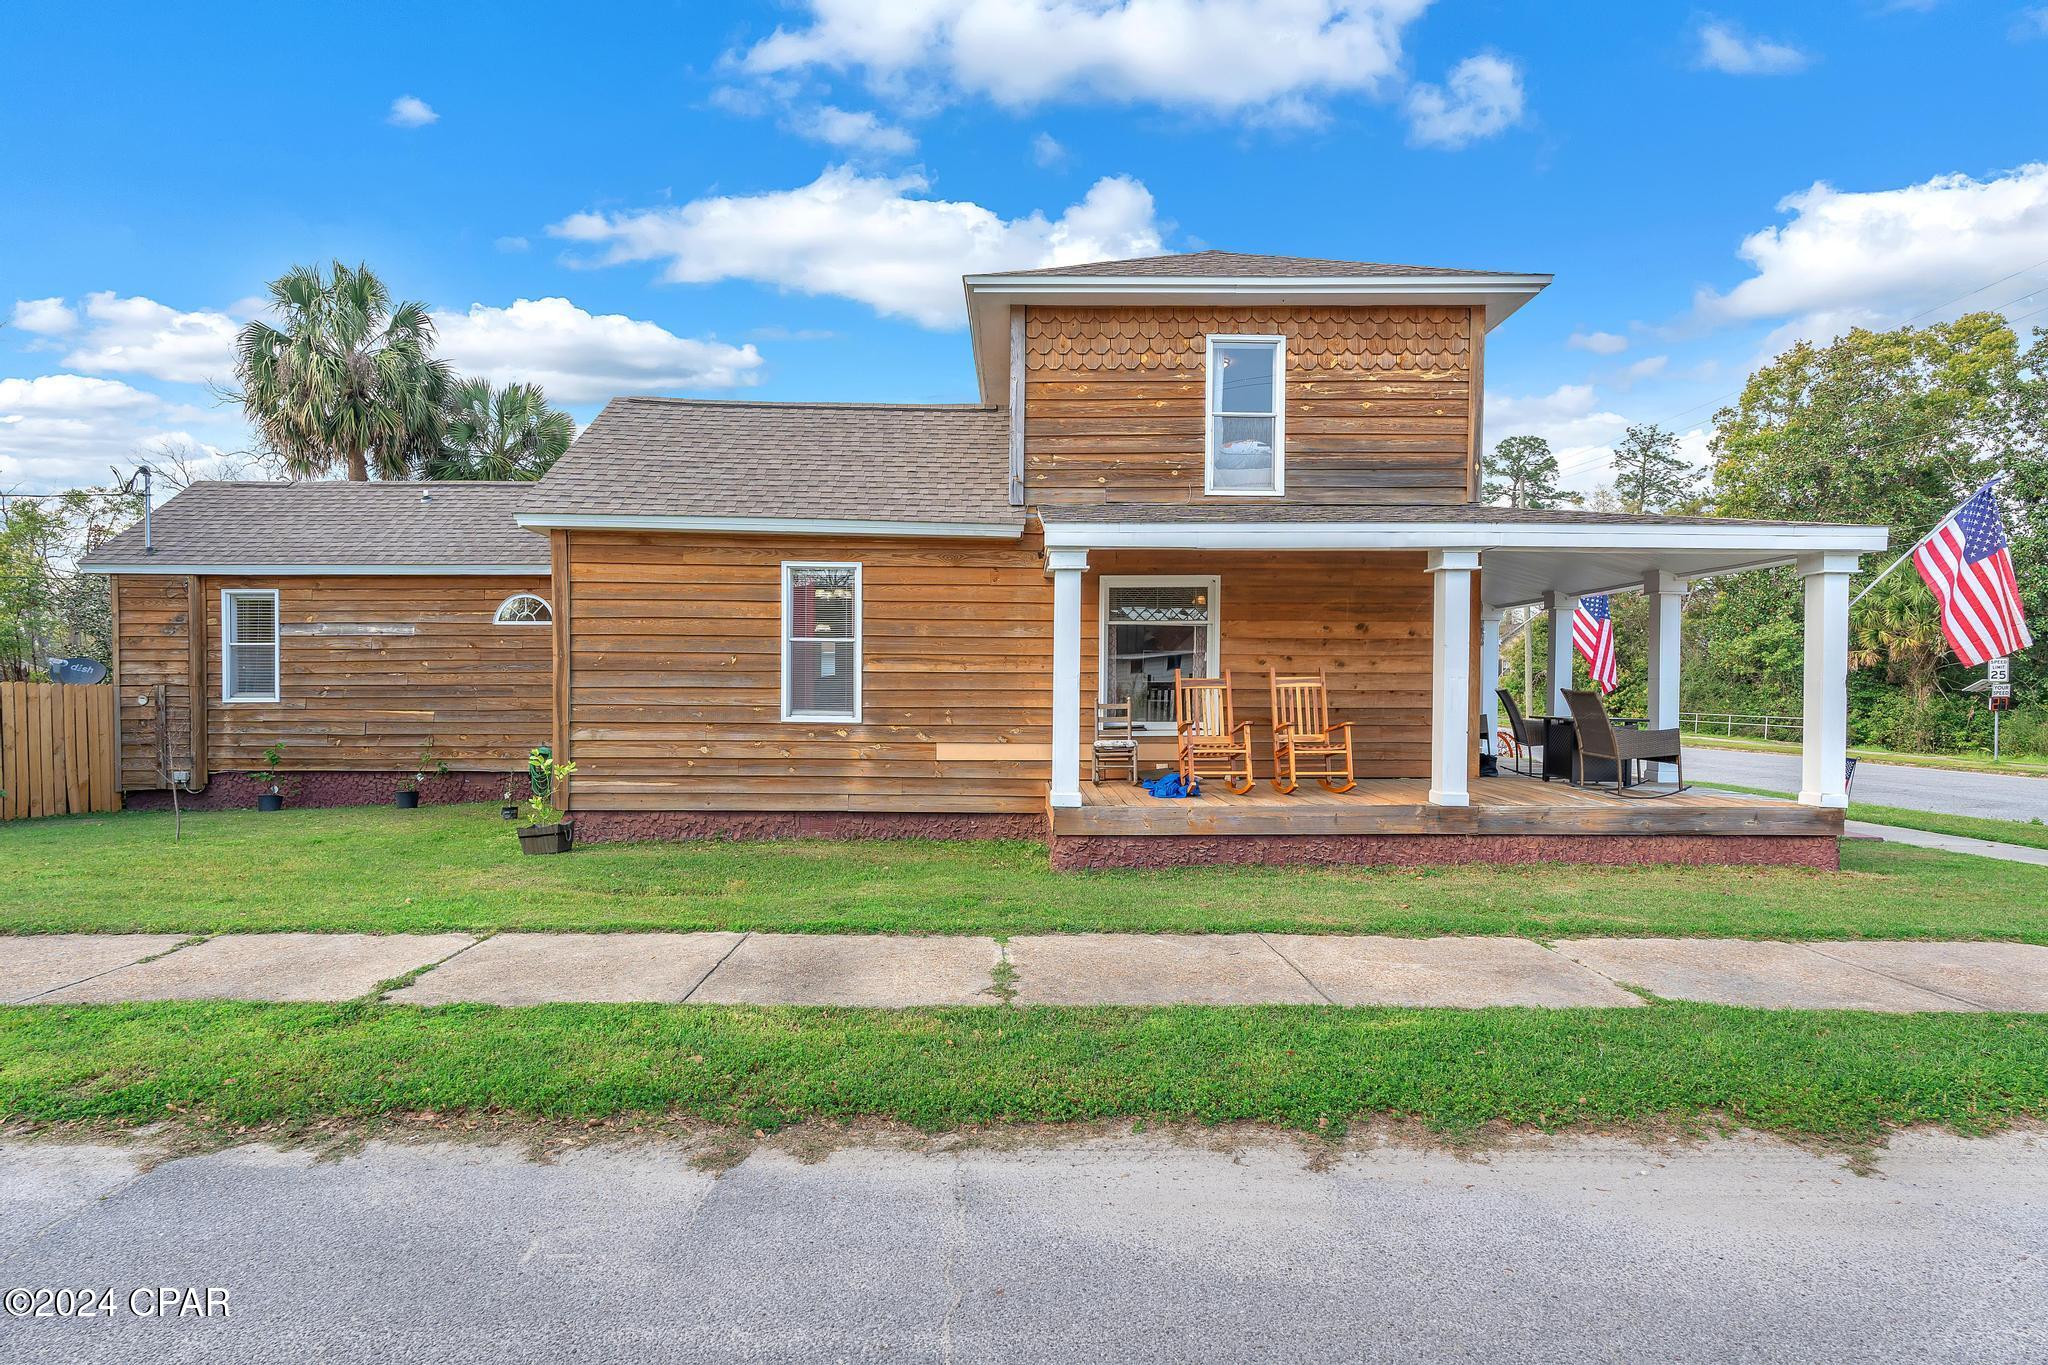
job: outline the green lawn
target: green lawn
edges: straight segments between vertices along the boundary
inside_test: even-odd
[[[1941,833],[2048,850],[2048,823],[2041,820],[2026,821],[1952,814],[1853,802],[1845,813],[1848,819],[1930,832]],[[1791,800],[1794,794],[1774,790],[1721,783],[1698,783],[1699,786],[1716,790]]]
[[[1934,1123],[1973,1133],[2048,1114],[2048,1019],[2019,1015],[1772,1012],[1665,1002],[1634,1010],[1239,1008],[979,1008],[895,1011],[592,1005],[416,1008],[355,1005],[168,1004],[0,1008],[0,1120],[308,1125],[322,1120],[464,1114],[575,1120],[606,1116],[686,1116],[762,1129],[801,1119],[891,1118],[929,1129],[994,1122],[1123,1119],[1263,1122],[1329,1132],[1365,1116],[1410,1117],[1453,1132],[1494,1121],[1552,1129],[1578,1123],[1725,1122],[1790,1134],[1868,1140],[1899,1124]]]
[[[1996,938],[2048,943],[2048,869],[1896,847],[1847,844],[1840,874],[1787,869],[1514,867],[1431,870],[1198,869],[1172,872],[1053,873],[1039,844],[805,841],[594,846],[565,857],[524,858],[493,808],[460,806],[402,812],[386,807],[187,816],[182,842],[172,842],[169,816],[138,813],[0,825],[0,932],[115,931],[333,931],[727,929],[1005,934],[1068,930],[1582,934]]]

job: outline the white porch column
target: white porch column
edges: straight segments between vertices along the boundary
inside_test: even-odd
[[[1686,580],[1662,571],[1652,571],[1644,578],[1643,591],[1648,608],[1647,717],[1650,728],[1667,729],[1679,726],[1681,673],[1681,612]],[[1657,763],[1655,777],[1658,782],[1674,782],[1677,776],[1673,764]]]
[[[1829,808],[1846,808],[1846,688],[1850,582],[1860,560],[1856,553],[1830,552],[1801,556],[1797,563],[1804,590],[1804,647],[1802,777],[1799,802]]]
[[[1467,775],[1470,758],[1470,719],[1472,582],[1479,563],[1479,552],[1467,550],[1438,550],[1429,552],[1428,569],[1433,579],[1433,625],[1431,647],[1431,783],[1427,798],[1432,805],[1461,808],[1470,804]]]
[[[1479,681],[1482,725],[1481,747],[1489,754],[1495,753],[1495,738],[1500,725],[1496,690],[1499,686],[1502,608],[1482,605],[1480,616],[1480,652]]]
[[[1571,622],[1578,605],[1578,596],[1551,591],[1544,594],[1543,601],[1549,629],[1549,675],[1550,681],[1548,715],[1561,717],[1570,714],[1563,693],[1571,685],[1573,678],[1573,653],[1571,641]]]
[[[1079,758],[1081,677],[1082,581],[1087,562],[1086,550],[1047,550],[1046,571],[1053,581],[1052,711],[1050,801],[1052,807],[1076,808],[1082,804],[1079,788]]]

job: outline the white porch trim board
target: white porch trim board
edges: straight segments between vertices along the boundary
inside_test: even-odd
[[[1079,774],[1081,673],[1082,583],[1087,564],[1086,549],[1049,550],[1046,555],[1046,571],[1053,581],[1052,718],[1052,750],[1049,803],[1054,808],[1079,808],[1082,803]]]
[[[1473,576],[1479,569],[1479,553],[1473,550],[1436,550],[1429,553],[1427,567],[1432,579],[1431,694],[1432,699],[1429,804],[1461,808],[1470,804],[1467,772],[1471,753],[1470,710]]]
[[[1677,575],[1656,571],[1646,576],[1641,587],[1648,607],[1647,720],[1650,729],[1675,729],[1679,726],[1681,678],[1681,613],[1687,582]],[[1655,764],[1656,781],[1675,782],[1677,774],[1673,764]]]
[[[1802,781],[1798,801],[1811,806],[1840,809],[1847,807],[1846,753],[1849,587],[1860,557],[1852,553],[1820,553],[1801,557],[1797,564],[1804,592]]]

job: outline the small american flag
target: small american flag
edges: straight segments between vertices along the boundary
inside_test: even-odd
[[[1613,631],[1610,617],[1609,598],[1605,595],[1580,597],[1572,618],[1572,639],[1577,650],[1586,660],[1590,676],[1603,694],[1613,691],[1617,684]]]
[[[1982,665],[1992,658],[2023,652],[2032,645],[1999,512],[1990,481],[1986,483],[1946,518],[1913,552],[1915,566],[1938,601],[1942,628],[1957,657],[1968,666]]]

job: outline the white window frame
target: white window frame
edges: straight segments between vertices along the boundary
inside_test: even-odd
[[[1147,587],[1200,587],[1207,590],[1209,614],[1204,663],[1206,676],[1220,676],[1220,636],[1222,611],[1219,575],[1099,575],[1098,580],[1098,702],[1110,702],[1111,664],[1109,602],[1112,588]],[[1134,729],[1140,734],[1173,734],[1173,721],[1149,722],[1134,720]]]
[[[221,628],[221,665],[222,677],[221,700],[224,705],[251,704],[274,704],[281,699],[282,624],[279,591],[274,589],[223,589],[220,594]],[[267,597],[271,601],[275,633],[272,643],[272,687],[267,695],[233,693],[233,650],[240,642],[235,639],[235,616],[232,603],[235,598]]]
[[[819,722],[860,723],[863,711],[864,613],[864,587],[862,563],[846,561],[782,561],[780,575],[780,660],[778,684],[781,720],[785,722],[814,723]],[[806,569],[852,570],[854,588],[852,650],[853,686],[851,712],[792,711],[791,707],[789,666],[792,644],[790,610],[794,571]]]
[[[498,626],[521,628],[551,628],[554,622],[552,605],[547,599],[536,593],[523,592],[514,594],[504,599],[494,611],[492,623]],[[528,599],[538,602],[548,615],[545,621],[506,620],[503,614],[513,603]]]
[[[1285,492],[1285,399],[1287,360],[1287,338],[1283,335],[1217,334],[1206,337],[1204,413],[1204,492],[1209,495],[1239,497],[1282,497]],[[1215,486],[1216,418],[1224,415],[1266,417],[1267,413],[1219,413],[1216,407],[1220,369],[1215,352],[1219,345],[1250,345],[1267,344],[1274,350],[1272,417],[1274,424],[1274,481],[1271,490],[1220,488]]]

